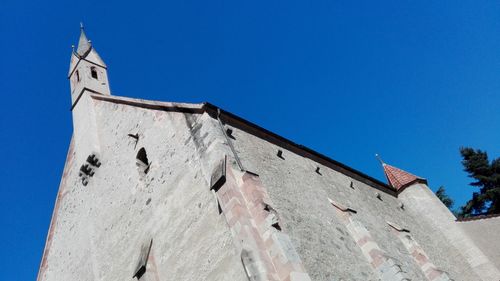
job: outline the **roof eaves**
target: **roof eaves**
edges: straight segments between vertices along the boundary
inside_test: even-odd
[[[498,217],[500,217],[500,214],[482,214],[480,215],[476,215],[469,217],[460,217],[455,220],[458,222],[463,222],[480,220],[484,219],[488,219]]]
[[[154,101],[139,99],[123,97],[115,96],[111,96],[96,94],[92,94],[91,96],[93,99],[127,105],[155,110],[168,111],[180,112],[187,113],[195,113],[202,114],[204,111],[202,102],[198,104],[188,103],[180,103],[166,102]]]
[[[268,141],[314,161],[331,168],[337,171],[348,175],[357,180],[358,180],[379,190],[394,196],[397,197],[397,190],[386,184],[353,168],[339,162],[329,157],[300,144],[294,142],[257,125],[238,116],[224,110],[214,105],[207,102],[204,106],[209,114],[213,117],[217,117],[217,111],[220,110],[221,114],[220,116],[223,121],[233,126],[237,127],[262,138]]]

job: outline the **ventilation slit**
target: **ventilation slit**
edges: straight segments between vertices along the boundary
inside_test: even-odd
[[[229,128],[227,128],[226,131],[227,136],[232,139],[235,140],[235,137],[233,135],[233,130]]]
[[[317,167],[315,171],[317,174],[322,175],[322,173],[320,171],[320,167]]]
[[[282,150],[278,150],[277,154],[277,158],[278,157],[284,160],[283,154]]]

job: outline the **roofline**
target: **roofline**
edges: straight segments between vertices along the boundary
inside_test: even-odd
[[[457,222],[461,222],[474,221],[484,219],[488,219],[498,217],[500,217],[500,214],[482,214],[480,215],[476,215],[469,217],[460,217],[456,219]]]
[[[95,95],[91,94],[94,99],[123,104],[156,110],[201,114],[205,113],[209,114],[212,118],[216,119],[220,110],[220,119],[225,123],[240,129],[274,144],[304,157],[312,160],[364,183],[393,196],[396,198],[399,192],[387,184],[360,171],[339,162],[327,156],[305,146],[294,142],[270,131],[236,115],[222,109],[217,106],[207,102],[200,104],[163,102],[113,96]]]
[[[337,161],[306,146],[294,142],[270,131],[258,125],[222,109],[205,101],[204,106],[205,111],[215,118],[216,118],[218,110],[220,110],[220,117],[223,122],[230,125],[262,138],[276,145],[284,148],[304,157],[308,158],[332,169],[345,174],[355,179],[382,191],[390,194],[396,197],[398,193],[395,189],[384,183],[362,172]]]

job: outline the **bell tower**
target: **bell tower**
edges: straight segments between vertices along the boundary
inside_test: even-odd
[[[111,95],[108,79],[107,71],[107,67],[96,51],[91,42],[86,36],[83,25],[81,23],[79,42],[76,51],[74,45],[72,48],[70,67],[68,75],[71,91],[71,108],[73,120],[73,138],[77,161],[84,163],[88,157],[92,155],[99,156],[100,152],[100,146],[98,126],[95,105],[92,95]]]
[[[84,30],[83,23],[80,26],[80,36],[77,49],[73,48],[68,76],[71,88],[72,110],[76,107],[82,95],[91,93],[94,94],[110,95],[110,91],[107,72],[107,67],[96,51],[91,42],[87,37]]]

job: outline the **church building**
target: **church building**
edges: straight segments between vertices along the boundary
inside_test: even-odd
[[[38,274],[37,281],[170,281],[268,281],[419,281],[429,280],[500,281],[500,217],[480,217],[458,221],[428,187],[425,179],[385,163],[381,163],[387,179],[385,183],[308,148],[293,142],[209,103],[179,103],[152,101],[111,95],[106,66],[82,28],[78,45],[72,52],[68,78],[70,83],[73,132]]]

